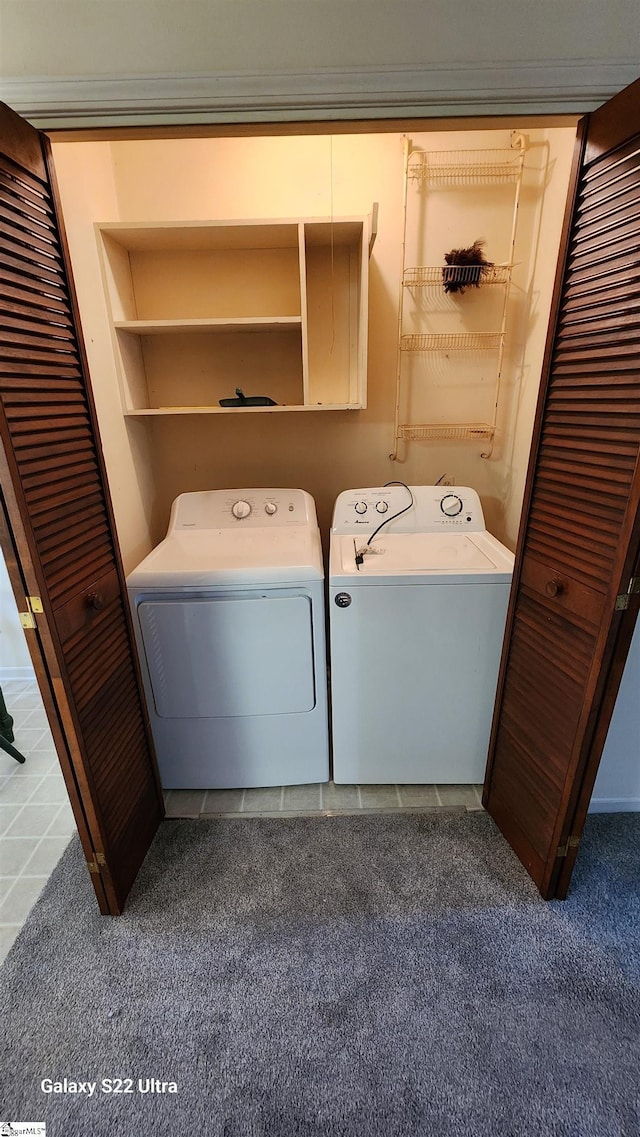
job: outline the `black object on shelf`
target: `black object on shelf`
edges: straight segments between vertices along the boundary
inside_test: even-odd
[[[277,405],[275,401],[267,396],[245,396],[241,388],[235,388],[236,398],[230,398],[220,399],[218,404],[222,407],[248,407],[271,406]]]

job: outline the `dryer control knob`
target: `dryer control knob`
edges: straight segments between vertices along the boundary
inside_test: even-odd
[[[272,516],[277,512],[277,504],[273,502],[267,502],[264,507],[267,515]]]
[[[368,507],[366,502],[360,501],[355,503],[355,509],[356,513],[361,514],[366,513]]]
[[[447,494],[441,499],[440,506],[441,510],[446,516],[453,517],[458,515],[463,510],[463,502],[457,495],[451,494]]]
[[[243,500],[239,500],[232,505],[232,515],[237,519],[243,519],[247,517],[251,514],[251,505],[247,502]]]
[[[383,514],[387,512],[389,507],[387,501],[381,500],[376,503],[376,508],[377,512]]]

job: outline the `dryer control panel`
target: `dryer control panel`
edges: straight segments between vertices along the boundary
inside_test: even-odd
[[[486,528],[481,503],[476,491],[468,487],[434,486],[406,486],[393,484],[388,486],[364,488],[345,491],[338,496],[334,509],[332,532],[339,534],[359,533],[367,536],[383,524],[385,532],[404,533],[425,533],[449,530],[468,532],[484,532]]]
[[[297,526],[317,526],[315,504],[310,494],[300,489],[261,488],[199,491],[179,495],[173,503],[168,531],[224,529],[233,527],[252,528],[273,528]]]

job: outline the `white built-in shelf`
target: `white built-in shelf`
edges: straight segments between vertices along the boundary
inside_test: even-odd
[[[168,320],[139,320],[115,321],[113,326],[116,330],[141,335],[209,334],[243,332],[274,332],[301,327],[302,321],[300,315],[291,317],[255,317],[227,318]]]
[[[363,217],[233,221],[109,223],[96,225],[124,414],[133,417],[194,414],[245,414],[300,410],[357,409],[366,406],[366,369],[368,282],[371,218]],[[276,406],[220,408],[219,399],[233,398],[237,387],[247,396],[268,396]]]
[[[238,414],[239,408],[234,407],[224,407],[207,405],[197,406],[172,406],[132,410],[124,412],[126,417],[150,417],[166,415],[219,415]],[[241,409],[242,415],[265,414],[333,410],[349,411],[354,409],[351,404],[319,404],[302,406],[296,405],[248,406]]]

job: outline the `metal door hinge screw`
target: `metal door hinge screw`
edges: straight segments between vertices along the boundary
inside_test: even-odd
[[[640,593],[640,577],[632,577],[629,583],[628,589],[625,594],[621,594],[616,597],[615,606],[615,611],[627,610],[629,606],[629,600],[631,595]]]
[[[87,866],[90,873],[97,874],[100,872],[100,866],[105,866],[106,862],[105,853],[95,853],[95,860],[87,862]]]
[[[580,838],[575,836],[570,836],[565,844],[558,847],[556,857],[562,858],[567,856],[570,849],[578,847],[580,842]]]
[[[40,597],[36,596],[25,597],[26,611],[19,613],[21,626],[25,629],[36,629],[35,614],[39,614],[43,612],[43,605]]]

